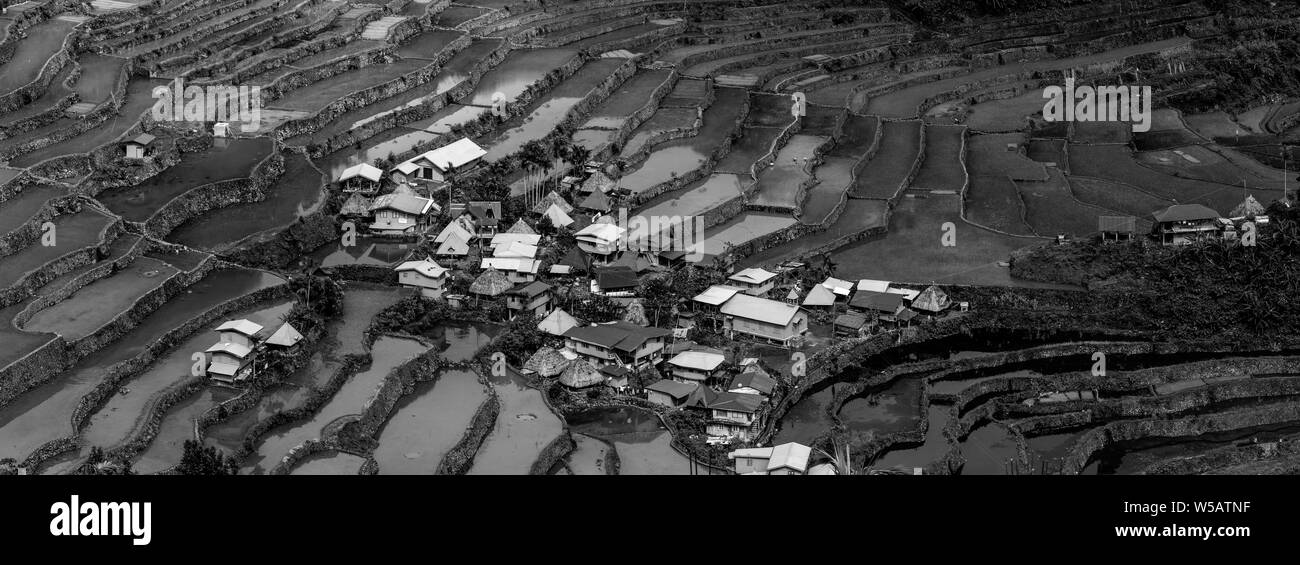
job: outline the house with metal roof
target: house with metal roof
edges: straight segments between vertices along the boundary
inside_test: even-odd
[[[401,285],[419,290],[422,296],[437,299],[441,298],[450,269],[444,268],[431,258],[426,257],[424,260],[403,262],[394,269],[398,274],[398,281]]]
[[[399,235],[412,233],[425,226],[430,214],[436,211],[434,200],[420,196],[409,190],[402,190],[400,188],[392,193],[378,196],[370,206],[370,211],[375,217],[369,227],[372,232],[388,235]]]
[[[724,303],[718,311],[724,316],[724,329],[728,339],[734,339],[741,335],[745,335],[769,342],[785,346],[804,335],[808,330],[808,315],[800,307],[782,302],[738,293]]]
[[[725,303],[737,294],[743,291],[740,287],[725,285],[714,285],[692,298],[692,304],[697,311],[717,312],[721,307]]]
[[[758,268],[746,268],[728,277],[728,281],[735,286],[742,288],[745,293],[754,296],[766,296],[774,287],[777,274]]]
[[[622,239],[626,229],[611,223],[594,223],[574,233],[579,249],[590,255],[599,262],[607,262],[618,252],[622,250]]]
[[[764,398],[770,398],[776,388],[777,381],[759,366],[753,365],[733,379],[728,391],[733,393],[758,395]]]
[[[767,447],[737,449],[728,454],[728,458],[734,461],[734,469],[737,474],[748,475],[802,475],[807,473],[812,448],[798,443],[790,442],[775,446]]]
[[[550,285],[539,281],[535,281],[518,285],[505,293],[507,297],[507,308],[510,312],[512,318],[519,314],[531,314],[537,317],[545,317],[550,311],[552,294]]]
[[[1198,204],[1177,204],[1153,213],[1154,224],[1152,234],[1164,245],[1184,245],[1199,241],[1221,237],[1222,229],[1218,221],[1220,217],[1219,213],[1205,206]]]
[[[416,181],[434,183],[443,183],[449,181],[455,174],[472,168],[478,164],[487,152],[467,137],[450,144],[423,153],[400,164],[393,169],[393,177],[400,182]]]
[[[725,356],[721,353],[696,350],[688,350],[677,354],[667,361],[667,366],[673,380],[681,382],[692,382],[710,385],[719,380],[721,371],[725,361]]]
[[[836,301],[836,297],[834,293],[823,285],[814,285],[803,299],[802,306],[806,308],[812,308],[825,309],[833,307]]]
[[[656,365],[662,360],[662,353],[670,331],[654,327],[644,327],[621,320],[609,323],[575,327],[564,333],[567,348],[599,365],[610,364],[617,364],[636,369]]]
[[[347,168],[340,175],[338,181],[344,193],[358,193],[370,195],[378,192],[381,185],[382,171],[378,168],[366,163],[361,163]]]
[[[639,277],[633,269],[625,266],[613,266],[611,267],[599,267],[594,270],[592,282],[592,292],[598,294],[631,296],[639,284]]]
[[[490,257],[481,259],[480,268],[485,269],[495,269],[504,273],[508,281],[513,284],[526,283],[536,280],[539,266],[541,262],[535,259],[515,257]]]
[[[664,379],[651,384],[646,388],[647,400],[654,404],[670,408],[679,408],[684,406],[699,386],[697,383],[687,383]]]
[[[763,420],[762,411],[764,400],[761,396],[728,392],[717,393],[715,398],[707,404],[709,415],[706,425],[706,432],[709,436],[730,438],[744,442],[752,441],[760,432]]]
[[[880,317],[897,315],[904,307],[905,297],[901,294],[863,290],[855,293],[849,304],[850,309],[870,317]]]
[[[145,159],[153,155],[153,149],[151,146],[156,137],[147,133],[142,133],[125,143],[125,148],[126,158],[138,160]]]

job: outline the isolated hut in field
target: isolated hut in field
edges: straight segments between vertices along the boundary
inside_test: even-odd
[[[472,294],[489,298],[498,296],[513,288],[514,284],[510,282],[504,273],[494,268],[489,268],[477,277],[474,282],[470,285],[469,290]]]
[[[543,377],[553,377],[564,372],[571,362],[566,358],[557,350],[551,347],[542,347],[535,352],[523,365],[523,369],[540,375]]]
[[[1252,195],[1248,195],[1242,203],[1232,210],[1229,216],[1232,218],[1246,218],[1264,214],[1266,211],[1265,207],[1257,200]]]
[[[599,385],[605,380],[605,376],[584,359],[575,359],[566,367],[560,377],[560,382],[567,387],[578,389]]]
[[[940,289],[937,286],[931,285],[920,293],[913,301],[911,307],[914,309],[926,314],[933,315],[937,314],[949,308],[952,304],[948,296]]]
[[[525,223],[521,217],[504,233],[511,234],[537,235],[536,231],[526,223]]]

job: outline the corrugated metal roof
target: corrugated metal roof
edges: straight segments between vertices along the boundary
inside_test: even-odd
[[[220,325],[215,330],[219,332],[226,331],[233,331],[252,337],[264,327],[261,325],[246,319],[228,321]]]
[[[799,311],[799,307],[782,302],[756,297],[741,293],[734,296],[721,307],[721,312],[724,314],[781,326],[788,325]]]

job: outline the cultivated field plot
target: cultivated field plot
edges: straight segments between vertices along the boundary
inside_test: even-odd
[[[1015,182],[1026,209],[1026,221],[1035,233],[1042,236],[1051,236],[1062,234],[1078,237],[1096,232],[1099,228],[1098,216],[1113,214],[1101,208],[1085,205],[1075,199],[1065,175],[1058,170],[1052,168],[1049,172],[1049,180],[1045,182],[1023,181]]]
[[[1026,154],[1029,159],[1040,163],[1049,164],[1053,164],[1060,168],[1068,169],[1067,156],[1065,151],[1066,145],[1066,141],[1062,139],[1031,139],[1028,145]]]
[[[462,36],[464,32],[445,30],[428,30],[418,35],[398,48],[396,53],[399,57],[409,59],[431,59],[442,51],[455,40]]]
[[[1151,219],[1151,214],[1175,203],[1145,192],[1133,186],[1099,179],[1072,177],[1068,180],[1074,195],[1080,201],[1122,214],[1130,215],[1146,221]]]
[[[922,189],[960,191],[966,180],[966,175],[962,161],[962,151],[964,128],[959,126],[926,125],[925,130],[926,151],[918,173],[912,183],[912,187]]]
[[[55,227],[55,246],[45,246],[37,242],[14,253],[0,258],[0,288],[8,288],[30,272],[63,255],[85,247],[98,245],[101,241],[101,234],[106,226],[111,222],[111,218],[90,207],[86,207],[77,213],[62,215],[51,220]]]
[[[1023,139],[1020,134],[977,135],[968,138],[967,162],[970,172],[970,184],[966,197],[966,214],[970,221],[986,227],[1017,235],[1033,235],[1024,220],[1024,208],[1015,185],[1016,180],[1046,181],[1048,177],[1044,166],[1025,157],[1018,149]]]
[[[1133,137],[1134,144],[1139,151],[1146,151],[1177,148],[1206,141],[1185,129],[1163,130],[1158,131],[1154,130],[1147,132],[1134,132]]]
[[[629,41],[661,29],[665,26],[652,22],[627,27],[577,41],[566,45],[568,47],[583,50],[599,45],[613,45],[613,42]]]
[[[273,148],[271,140],[267,138],[227,139],[224,147],[215,146],[200,152],[184,154],[179,163],[137,185],[107,189],[95,197],[107,208],[129,221],[144,222],[176,197],[206,184],[248,177],[257,163],[269,156]]]
[[[96,127],[71,138],[22,155],[11,160],[10,165],[17,167],[28,167],[55,157],[89,152],[107,143],[115,141],[129,131],[136,123],[139,118],[154,105],[155,99],[150,95],[154,86],[166,84],[164,80],[142,78],[136,77],[128,83],[126,100],[118,112],[120,119],[111,119]]]
[[[0,116],[0,127],[7,127],[40,114],[50,111],[63,100],[76,90],[67,85],[73,71],[77,69],[76,65],[70,63],[64,66],[62,70],[55,76],[41,96],[35,100],[19,108],[7,112]],[[4,179],[0,175],[0,180]]]
[[[753,205],[793,210],[799,207],[798,192],[800,185],[812,177],[810,163],[817,149],[828,141],[827,137],[807,135],[793,135],[776,155],[773,164],[758,174],[758,186],[749,203]]]
[[[460,5],[454,5],[448,7],[441,12],[432,16],[432,22],[435,26],[453,28],[488,13],[490,10],[484,8]]]
[[[704,246],[704,254],[712,256],[717,256],[724,252],[728,245],[740,245],[786,228],[794,224],[796,220],[786,215],[755,212],[745,212],[729,221],[706,230],[706,238]]]
[[[1135,161],[1132,153],[1124,146],[1074,146],[1070,148],[1071,165],[1073,174],[1111,180],[1135,185],[1159,197],[1178,202],[1203,204],[1221,213],[1227,213],[1245,199],[1242,187],[1171,176],[1140,165]],[[1281,191],[1251,187],[1248,192],[1261,202],[1269,202],[1281,196]]]
[[[1070,141],[1075,144],[1128,144],[1132,131],[1132,125],[1128,123],[1116,122],[1073,122]]]
[[[692,184],[681,190],[659,196],[637,209],[637,213],[645,217],[664,216],[694,216],[701,215],[729,201],[740,198],[742,185],[742,177],[734,174],[715,173],[703,180]]]
[[[611,73],[625,62],[620,59],[596,59],[586,64],[571,76],[553,88],[550,92],[531,108],[531,112],[524,117],[521,125],[500,132],[499,136],[491,140],[482,140],[480,144],[486,147],[488,152],[484,159],[488,161],[494,161],[508,156],[516,152],[529,142],[544,138],[564,119],[572,108],[577,105],[602,81],[608,78]]]
[[[392,63],[372,65],[342,73],[294,90],[271,102],[267,107],[273,109],[290,110],[314,115],[336,100],[355,92],[385,83],[429,65],[429,61],[419,60],[398,60]]]
[[[1282,189],[1282,171],[1276,171],[1272,178],[1261,176],[1256,172],[1265,172],[1245,168],[1206,146],[1190,145],[1167,150],[1141,151],[1133,154],[1138,163],[1156,170],[1164,174],[1230,185],[1240,186],[1244,182],[1249,186],[1257,186]]]
[[[85,55],[79,60],[82,72],[76,83],[76,91],[79,97],[79,101],[97,104],[107,101],[111,96],[117,84],[127,60],[119,57],[96,55]]]
[[[739,139],[734,141],[727,155],[717,164],[717,170],[727,172],[745,175],[750,174],[752,167],[757,160],[769,154],[772,150],[775,142],[782,132],[779,128],[745,126]]]
[[[1230,139],[1239,135],[1244,135],[1251,133],[1224,111],[1198,114],[1190,114],[1183,117],[1190,129],[1205,138],[1217,140],[1221,138]]]
[[[1020,134],[986,134],[967,137],[967,166],[972,176],[998,176],[1009,177],[1019,180],[1033,180],[1042,181],[1047,179],[1046,168],[1043,164],[1027,158],[1020,150],[1024,143],[1024,136]]]
[[[793,102],[791,97],[780,95],[752,94],[750,98],[750,109],[745,122],[746,126],[755,127],[770,127],[783,128],[794,122],[795,117],[792,111]]]
[[[965,223],[960,217],[960,197],[945,195],[926,198],[905,198],[900,200],[892,212],[887,234],[877,239],[851,245],[835,252],[834,260],[838,265],[836,277],[850,280],[865,278],[915,283],[964,284],[1010,286],[1025,286],[1024,282],[1011,279],[1008,270],[996,263],[1007,260],[1012,251],[1030,245],[1038,245],[1040,241],[997,234]],[[951,221],[955,227],[955,246],[942,246],[943,225]]]
[[[527,386],[525,377],[513,373],[504,377],[492,379],[492,383],[501,404],[494,428],[476,454],[468,474],[527,474],[543,449],[563,431],[563,423],[548,407],[540,391]]]
[[[512,51],[501,63],[483,75],[473,92],[465,98],[457,101],[464,104],[491,106],[495,94],[500,93],[508,100],[515,100],[530,85],[562,66],[578,55],[574,49],[537,49]]]
[[[1008,132],[1024,130],[1028,125],[1030,117],[1041,114],[1045,103],[1041,89],[1033,89],[1021,95],[1001,100],[992,100],[970,106],[970,113],[965,124],[973,130],[983,132]]]
[[[109,367],[139,354],[156,339],[195,316],[226,301],[284,281],[273,275],[248,269],[226,269],[211,273],[159,307],[124,336],[77,362],[73,367],[0,408],[0,459],[10,457],[22,460],[40,446],[57,438],[71,435],[70,417],[78,402],[104,378]]]
[[[634,129],[623,149],[622,154],[625,158],[634,154],[641,150],[651,138],[665,132],[689,128],[694,125],[699,116],[698,110],[691,108],[659,108],[650,118]]]
[[[321,202],[327,180],[302,154],[294,152],[286,155],[285,172],[267,191],[267,198],[257,202],[247,202],[208,212],[183,224],[168,235],[167,240],[189,247],[211,251],[223,251],[245,238],[270,230],[286,227],[310,211]]]
[[[196,419],[218,405],[240,394],[237,390],[224,387],[206,387],[187,399],[180,402],[167,411],[162,420],[157,435],[143,452],[136,459],[133,464],[133,470],[140,474],[152,474],[162,472],[179,464],[182,458],[184,442],[194,440],[194,427]],[[195,345],[204,345],[200,342]]]
[[[704,112],[703,123],[698,134],[693,137],[669,142],[654,149],[647,160],[639,167],[619,180],[620,187],[636,192],[641,192],[689,171],[697,169],[706,162],[707,158],[730,134],[742,108],[746,93],[739,89],[723,88],[717,90],[717,98]]]
[[[684,78],[677,81],[672,90],[661,102],[661,107],[702,107],[708,94],[708,84],[705,80]]]
[[[615,130],[599,129],[581,129],[575,131],[572,137],[574,144],[584,148],[593,153],[597,152],[607,145],[613,142],[616,132]]]
[[[38,312],[21,328],[28,331],[59,334],[70,341],[89,335],[127,309],[139,298],[158,287],[179,271],[175,268],[163,262],[145,257],[140,257],[133,261],[128,267],[96,281],[56,304]]]
[[[662,85],[671,75],[671,71],[666,69],[641,69],[624,83],[591,112],[587,121],[581,127],[586,128],[616,129],[622,126],[632,114],[649,104],[651,94]]]
[[[477,409],[488,396],[474,372],[462,370],[443,371],[436,381],[417,384],[413,392],[403,398],[380,430],[374,456],[379,465],[379,474],[410,475],[429,475],[435,472],[444,456],[463,436]]]
[[[860,158],[868,153],[875,142],[876,133],[880,126],[880,120],[874,116],[864,116],[853,114],[849,114],[841,136],[827,154],[831,156],[840,157]]]
[[[11,59],[0,67],[0,94],[7,94],[36,80],[39,76],[42,69],[51,58],[62,49],[65,40],[79,24],[74,22],[55,17],[38,24],[26,30],[24,38],[19,41]]]
[[[892,199],[902,191],[908,178],[921,156],[920,149],[923,121],[888,121],[883,124],[883,131],[879,148],[858,177],[858,181],[854,188],[853,197],[863,198]]]
[[[26,185],[23,190],[0,203],[0,233],[7,233],[31,219],[49,199],[66,194],[68,190],[64,185],[42,184]],[[7,179],[0,177],[0,186]],[[0,173],[7,171],[0,168]]]
[[[322,476],[336,476],[359,475],[367,459],[352,454],[339,452],[319,452],[305,458],[290,471],[289,475]]]
[[[1190,41],[1182,37],[1168,40],[1129,46],[1091,55],[1069,58],[1027,62],[992,68],[948,79],[924,83],[872,98],[867,105],[866,113],[879,115],[883,117],[904,118],[915,116],[920,103],[936,95],[957,90],[966,85],[995,78],[1032,72],[1065,69],[1081,67],[1145,53],[1156,52],[1186,44]]]
[[[314,53],[285,63],[248,78],[246,82],[252,85],[270,86],[282,78],[296,72],[321,66],[336,60],[340,60],[384,47],[386,42],[356,39],[342,45]]]
[[[835,125],[846,113],[845,108],[813,105],[809,104],[806,109],[806,113],[800,127],[800,132],[808,135],[831,136],[835,133]]]
[[[846,199],[846,194],[854,182],[854,170],[860,161],[850,157],[824,157],[821,163],[812,171],[819,181],[809,189],[800,217],[800,223],[814,225],[823,223],[839,204]]]

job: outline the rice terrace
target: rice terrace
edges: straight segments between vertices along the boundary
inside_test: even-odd
[[[1300,176],[1300,7],[1293,2],[1174,0],[372,0],[0,0],[0,475],[209,474],[598,474],[1294,474],[1300,471]],[[653,228],[680,246],[637,246],[628,222]]]

